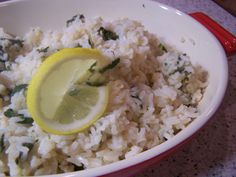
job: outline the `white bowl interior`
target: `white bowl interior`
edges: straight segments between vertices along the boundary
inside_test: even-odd
[[[201,116],[175,137],[168,141],[131,159],[114,163],[109,165],[76,173],[83,175],[102,175],[137,163],[155,156],[164,152],[189,137],[207,122],[207,121],[217,109],[223,97],[226,88],[228,76],[228,68],[225,54],[219,43],[206,29],[196,22],[190,17],[179,11],[159,3],[143,0],[122,0],[118,1],[102,0],[50,0],[52,1],[44,0],[37,1],[35,0],[27,0],[23,1],[18,1],[8,2],[0,4],[0,24],[8,33],[21,35],[28,31],[30,27],[40,27],[43,29],[59,29],[65,26],[65,22],[77,13],[83,14],[87,17],[102,16],[105,20],[110,20],[127,17],[132,19],[141,21],[149,31],[158,35],[163,40],[189,55],[193,63],[202,65],[209,72],[209,85],[203,99],[200,104]]]

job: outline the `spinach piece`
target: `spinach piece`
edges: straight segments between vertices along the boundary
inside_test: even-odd
[[[107,71],[108,70],[112,69],[116,66],[117,66],[120,61],[120,58],[118,58],[114,60],[113,59],[112,63],[109,64],[99,70],[100,73],[103,73]]]
[[[38,49],[36,50],[40,53],[44,53],[48,52],[49,46],[46,46],[48,47]]]
[[[24,146],[28,148],[29,150],[30,152],[33,147],[35,145],[32,143],[23,143],[22,146]]]
[[[89,37],[88,42],[92,49],[93,47],[94,49],[94,44],[90,38]]]
[[[97,63],[98,62],[94,62],[89,69],[89,70],[92,74],[95,70],[94,66],[95,67]]]
[[[8,109],[4,112],[4,115],[9,118],[14,117],[19,115],[12,109],[10,108]]]
[[[0,153],[2,153],[5,148],[4,142],[5,134],[3,134],[1,135],[0,144]]]
[[[158,46],[158,48],[165,52],[166,54],[168,52],[166,48],[163,44],[160,43]]]
[[[77,18],[79,18],[83,24],[84,22],[85,24],[85,18],[83,14],[78,14],[80,15],[75,15],[70,19],[66,21],[66,25],[67,27],[73,23],[76,19]]]
[[[104,28],[105,27],[101,27],[98,29],[98,33],[101,37],[102,35],[103,40],[105,41],[110,40],[114,40],[119,39],[119,36],[115,33],[111,31]]]
[[[16,93],[21,91],[22,90],[27,88],[28,84],[22,84],[18,85],[12,90],[11,95],[12,96]]]

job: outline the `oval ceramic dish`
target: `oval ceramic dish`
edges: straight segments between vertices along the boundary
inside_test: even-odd
[[[100,16],[107,20],[111,20],[119,18],[127,17],[131,19],[141,21],[147,30],[157,35],[168,43],[189,55],[193,64],[197,63],[203,66],[209,73],[209,84],[207,88],[203,99],[200,104],[200,109],[201,115],[196,119],[185,129],[169,140],[153,148],[139,154],[131,158],[100,167],[81,171],[49,176],[65,176],[70,177],[81,176],[130,176],[150,165],[160,160],[171,153],[183,144],[191,139],[196,132],[208,121],[218,108],[223,98],[226,89],[228,77],[228,68],[226,56],[222,47],[215,37],[210,32],[188,15],[168,6],[155,2],[144,0],[120,0],[118,1],[112,0],[42,0],[38,1],[34,0],[17,0],[9,2],[0,3],[0,26],[4,28],[8,33],[19,35],[23,34],[31,27],[38,26],[44,29],[58,29],[65,26],[65,21],[77,13],[81,13],[88,17]],[[186,41],[183,43],[182,39]]]

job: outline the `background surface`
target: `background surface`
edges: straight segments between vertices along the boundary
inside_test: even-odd
[[[160,163],[151,167],[144,172],[135,176],[136,177],[210,177],[236,177],[236,56],[229,58],[229,79],[228,88],[224,100],[217,113],[212,118],[208,124],[194,139],[180,150]],[[230,14],[211,0],[155,0],[157,1],[169,5],[187,13],[199,11],[206,13],[236,36],[236,18]]]

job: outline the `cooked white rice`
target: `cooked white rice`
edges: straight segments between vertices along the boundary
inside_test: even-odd
[[[141,23],[127,19],[123,19],[110,22],[105,21],[101,18],[87,19],[77,17],[68,22],[68,26],[57,31],[43,31],[39,28],[33,28],[21,38],[12,37],[0,29],[0,67],[1,71],[0,76],[0,110],[0,176],[8,175],[13,176],[37,175],[61,173],[90,168],[97,167],[131,157],[155,146],[171,138],[189,124],[199,115],[198,104],[202,98],[207,82],[207,74],[202,68],[191,64],[188,55],[175,50],[159,41],[156,36],[148,32]],[[22,120],[22,116],[30,117],[26,107],[26,89],[21,89],[15,93],[11,93],[13,88],[22,84],[28,84],[37,69],[46,57],[63,48],[73,48],[79,46],[85,48],[97,48],[112,61],[116,58],[120,58],[120,63],[108,73],[110,92],[108,110],[97,122],[84,132],[67,136],[54,135],[45,132],[36,124],[24,124],[16,123]],[[118,39],[104,41],[98,30],[101,26],[119,35]],[[16,114],[9,118],[4,114],[9,109],[13,110]],[[23,47],[20,42],[15,42],[19,39],[23,41]]]

